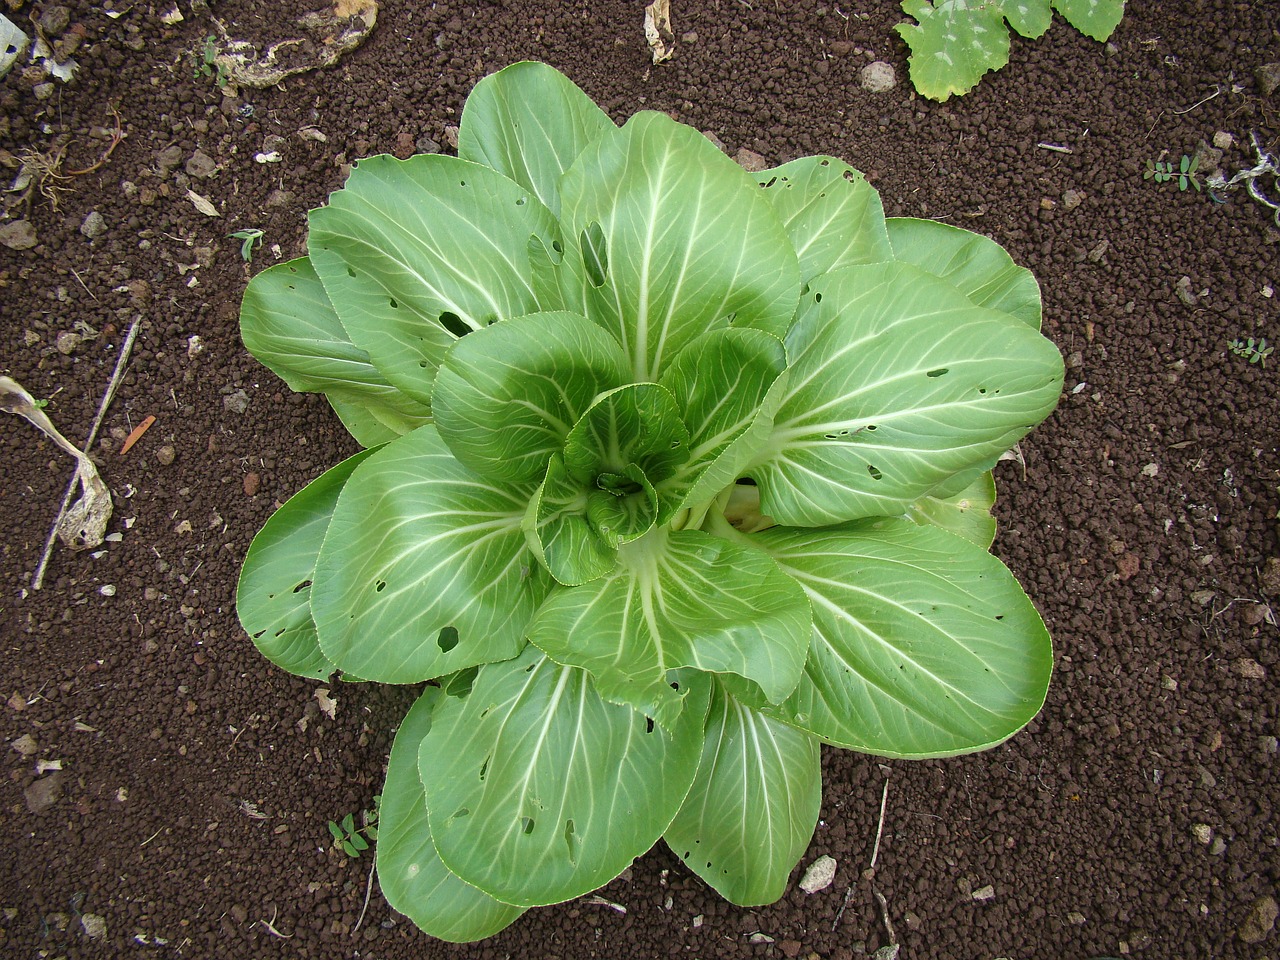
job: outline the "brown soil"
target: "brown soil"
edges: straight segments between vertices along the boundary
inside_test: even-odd
[[[1277,149],[1279,95],[1262,93],[1254,70],[1280,59],[1274,0],[1136,2],[1106,48],[1057,21],[1042,40],[1014,40],[1010,65],[964,98],[937,105],[911,93],[895,0],[673,3],[679,53],[660,68],[646,62],[640,0],[383,0],[372,38],[334,68],[227,97],[195,59],[217,16],[234,37],[268,42],[319,0],[178,1],[182,22],[162,24],[169,3],[74,0],[64,35],[83,33],[76,79],[41,89],[18,70],[0,82],[0,147],[14,155],[65,148],[61,174],[95,165],[119,116],[125,138],[95,171],[46,181],[58,203],[33,193],[34,249],[0,249],[0,359],[73,440],[86,436],[129,324],[142,318],[132,360],[94,451],[116,496],[115,541],[89,555],[56,550],[43,591],[28,590],[72,465],[16,417],[0,426],[0,728],[8,774],[0,791],[0,953],[10,957],[455,958],[860,957],[891,942],[875,893],[881,894],[903,958],[1275,957],[1280,937],[1257,916],[1280,883],[1277,625],[1280,354],[1263,368],[1227,350],[1235,337],[1280,337],[1280,237],[1269,211],[1237,190],[1222,202],[1140,178],[1147,159],[1178,158],[1221,131],[1235,137],[1220,161],[1228,173],[1251,164],[1250,131]],[[1046,330],[1068,358],[1068,386],[1057,414],[1021,447],[1026,465],[1002,464],[998,552],[1019,576],[1055,634],[1058,669],[1043,715],[1010,743],[988,754],[941,762],[891,763],[828,750],[822,819],[803,865],[826,853],[840,864],[834,886],[752,911],[726,905],[659,847],[601,893],[626,911],[582,901],[532,912],[490,943],[453,947],[429,940],[367,890],[371,856],[353,861],[331,849],[325,823],[372,803],[396,724],[415,692],[363,684],[337,688],[334,719],[320,712],[313,685],[272,669],[241,633],[232,604],[238,567],[252,536],[279,502],[355,447],[319,397],[293,395],[241,347],[237,304],[251,270],[303,251],[305,212],[342,183],[345,162],[368,153],[444,149],[468,89],[483,75],[525,57],[561,67],[619,121],[642,107],[661,110],[776,163],[811,152],[839,155],[869,173],[891,215],[934,216],[994,236],[1044,287]],[[895,64],[900,85],[884,95],[861,90],[858,71],[873,59]],[[266,241],[247,270],[230,231],[261,227]],[[98,333],[63,354],[57,338],[84,323]],[[874,876],[867,877],[885,782],[889,787]],[[128,453],[121,438],[148,415],[157,420]],[[6,13],[22,26],[38,4],[7,0]],[[186,192],[207,196],[223,216],[202,216]],[[61,760],[62,771],[35,774],[38,761]]]

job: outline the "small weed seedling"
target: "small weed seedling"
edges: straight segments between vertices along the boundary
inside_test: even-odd
[[[1153,180],[1158,183],[1168,182],[1176,179],[1179,191],[1185,191],[1190,184],[1198,193],[1202,188],[1198,175],[1199,157],[1194,158],[1184,154],[1176,167],[1173,161],[1147,161],[1146,170],[1143,175],[1143,180]]]
[[[377,825],[381,800],[381,795],[375,795],[372,809],[367,809],[361,812],[361,827],[355,827],[355,814],[349,813],[339,822],[329,820],[328,827],[336,845],[350,857],[357,858],[370,847],[370,841],[377,841]]]
[[[243,261],[251,264],[255,248],[261,245],[264,231],[257,228],[250,228],[232,232],[228,237],[242,241],[240,250]]]
[[[212,78],[220,88],[226,85],[228,77],[226,69],[222,64],[217,63],[218,49],[214,35],[207,35],[195,56],[196,63],[193,78],[197,80],[203,77]]]
[[[1238,338],[1231,340],[1228,346],[1231,352],[1237,356],[1247,359],[1250,364],[1258,364],[1265,368],[1265,361],[1274,351],[1274,347],[1268,345],[1265,337],[1257,339],[1250,337],[1244,340]]]

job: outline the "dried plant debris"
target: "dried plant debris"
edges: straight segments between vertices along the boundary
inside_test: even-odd
[[[0,410],[24,417],[77,460],[76,477],[81,489],[81,496],[67,510],[57,525],[57,535],[70,549],[81,550],[95,547],[102,544],[113,507],[111,494],[89,457],[64,438],[30,394],[17,382],[7,377],[0,376]]]
[[[221,35],[213,61],[229,84],[260,89],[273,87],[289,76],[333,65],[344,55],[362,44],[376,24],[378,5],[376,0],[335,0],[332,8],[307,14],[297,20],[301,35],[272,43],[261,53],[250,43],[232,38],[221,23],[213,21]]]
[[[651,51],[653,64],[657,64],[671,59],[674,55],[674,33],[671,25],[669,9],[669,0],[655,0],[645,8],[644,28],[647,42]]]

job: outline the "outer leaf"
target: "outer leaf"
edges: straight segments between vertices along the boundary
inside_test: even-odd
[[[392,746],[379,814],[380,834],[375,852],[379,886],[391,907],[407,916],[429,936],[453,942],[471,942],[494,935],[518,918],[525,910],[499,902],[458,879],[442,863],[432,841],[423,786],[418,773],[418,752],[431,727],[434,712],[446,697],[438,687],[427,687],[403,720]]]
[[[622,567],[612,575],[581,586],[552,592],[527,629],[529,639],[558,662],[583,668],[593,675],[599,695],[612,702],[630,705],[672,730],[681,722],[685,698],[670,687],[668,672],[685,666],[716,673],[734,673],[750,680],[775,704],[790,694],[801,676],[810,634],[810,611],[802,591],[767,555],[751,546],[692,530],[670,533],[662,527],[621,551]]]
[[[546,64],[521,61],[481,80],[468,96],[460,124],[457,152],[462,159],[483,163],[529,189],[557,216],[560,209],[559,180],[588,144],[615,126],[606,114],[569,79]]]
[[[253,539],[242,566],[236,594],[236,607],[241,623],[263,655],[286,671],[314,679],[327,679],[337,668],[321,652],[310,610],[311,588],[318,553],[342,488],[356,467],[372,452],[364,450],[333,467],[307,485],[275,512]]]
[[[996,499],[996,486],[993,474],[989,470],[977,478],[958,494],[943,498],[928,496],[916,501],[907,511],[907,517],[917,523],[932,524],[964,538],[984,549],[989,549],[993,544],[998,524],[991,513]]]
[[[806,282],[818,275],[845,266],[891,260],[894,256],[886,229],[882,203],[878,192],[867,183],[863,175],[845,162],[832,157],[811,156],[798,159],[755,175],[784,225],[799,259],[801,280]]]
[[[786,342],[791,362],[786,396],[776,416],[774,432],[758,468],[748,471],[761,487],[762,511],[784,525],[821,525],[864,516],[896,515],[956,472],[982,464],[984,469],[1050,413],[1061,392],[1063,361],[1053,344],[1026,325],[1010,323],[1005,315],[974,306],[953,287],[906,263],[850,267],[814,280]]]
[[[698,504],[711,498],[734,481],[767,437],[781,391],[770,391],[784,374],[787,361],[785,349],[777,337],[755,330],[731,328],[706,333],[684,348],[664,374],[661,383],[674,398],[690,434],[687,458],[677,474],[665,483],[661,492],[675,504]]]
[[[855,522],[838,528],[805,531],[774,528],[751,536],[806,590],[814,610],[814,633],[803,680],[785,704],[768,712],[831,743],[873,754],[897,757],[937,757],[977,751],[1001,743],[1031,721],[1043,703],[1053,662],[1049,635],[1031,602],[1001,562],[978,546],[932,526],[918,526],[905,518]]]
[[[550,586],[528,549],[520,526],[531,488],[498,488],[476,476],[453,457],[432,425],[428,425],[385,446],[359,466],[340,496],[317,563],[311,604],[324,654],[341,668],[367,680],[405,683],[439,676],[476,664],[514,656],[524,643],[522,630]]]
[[[1016,265],[1007,252],[995,241],[976,233],[935,221],[906,218],[892,218],[886,221],[895,259],[913,264],[954,285],[977,305],[1004,312],[1039,330],[1042,317],[1041,297],[1038,282],[1030,271]]]
[[[617,338],[632,361],[635,381],[655,381],[684,345],[707,330],[732,323],[782,335],[793,318],[800,287],[797,261],[780,221],[753,179],[698,132],[659,113],[638,113],[619,131],[605,134],[589,146],[561,182],[566,273],[580,278],[577,302],[585,304],[590,296],[592,309],[571,307],[595,319]],[[602,286],[591,281],[601,259],[605,261]]]
[[[254,277],[246,289],[241,312],[241,332],[245,347],[296,391],[326,393],[336,409],[352,411],[352,419],[342,418],[351,433],[364,446],[373,446],[413,429],[430,419],[430,408],[393,388],[382,374],[374,368],[367,353],[353,345],[338,318],[308,258],[304,257],[268,268]],[[382,424],[387,431],[380,432],[371,425]],[[354,415],[355,410],[366,411],[363,416]]]
[[[945,102],[953,94],[963,94],[972,89],[986,72],[1001,69],[1008,61],[1010,44],[1001,4],[979,0],[904,0],[901,8],[919,24],[899,23],[895,28],[912,50],[909,62],[912,84],[922,96]]]
[[[1001,0],[1000,5],[1012,28],[1022,36],[1032,39],[1038,38],[1046,32],[1051,24],[1053,13],[1048,0]]]
[[[1124,0],[1052,0],[1052,7],[1059,12],[1079,31],[1097,41],[1107,41],[1123,17],[1125,5]]]
[[[392,384],[427,404],[437,365],[457,335],[493,322],[532,313],[538,308],[530,285],[529,236],[550,238],[556,229],[553,216],[529,190],[486,167],[441,155],[416,156],[404,162],[383,154],[360,161],[345,187],[332,195],[328,206],[311,211],[308,251],[317,274],[353,342],[368,353],[373,363]]]
[[[687,799],[664,836],[666,843],[691,869],[730,901],[742,907],[769,904],[782,897],[790,874],[812,838],[821,806],[821,776],[819,742],[809,735],[738,703],[717,684],[712,699],[701,766]]]
[[[432,835],[442,860],[452,872],[495,898],[522,906],[554,903],[587,893],[614,878],[658,839],[673,819],[694,778],[702,749],[707,690],[688,690],[692,700],[678,725],[670,733],[633,710],[603,702],[584,671],[555,665],[530,645],[517,659],[483,666],[467,699],[445,701],[422,745],[418,762],[426,792]]]
[[[436,378],[433,401],[437,428],[455,456],[475,471],[500,483],[538,481],[546,473],[548,458],[562,449],[566,436],[599,394],[626,383],[630,367],[618,344],[589,319],[562,312],[548,312],[496,324],[457,341],[445,357]]]

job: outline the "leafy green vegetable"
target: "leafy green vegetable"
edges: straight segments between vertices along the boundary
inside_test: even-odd
[[[260,272],[247,287],[240,320],[246,346],[294,389],[323,392],[364,451],[330,469],[285,503],[256,537],[243,566],[237,601],[244,629],[276,665],[314,679],[339,671],[371,681],[428,684],[398,731],[382,796],[376,863],[387,899],[432,936],[461,942],[491,936],[529,908],[577,897],[608,882],[660,838],[722,895],[743,906],[777,900],[811,837],[821,801],[820,743],[896,757],[940,757],[991,747],[1019,731],[1043,704],[1052,662],[1048,633],[1014,577],[992,554],[995,461],[1055,408],[1064,375],[1058,350],[1040,334],[1040,289],[991,239],[925,221],[885,219],[879,197],[859,173],[835,158],[810,156],[751,177],[693,130],[652,112],[617,127],[570,81],[544,64],[519,63],[481,81],[463,111],[459,157],[367,158],[311,221],[307,257]],[[354,822],[333,824],[335,840],[360,848]]]
[[[953,94],[963,95],[973,88],[986,72],[999,70],[1008,63],[1010,48],[1009,28],[1026,38],[1037,39],[1048,30],[1055,10],[1082,33],[1100,42],[1108,39],[1123,17],[1125,0],[902,0],[902,10],[917,23],[903,22],[895,27],[912,51],[909,63],[911,79],[918,93],[933,100],[946,101]]]

